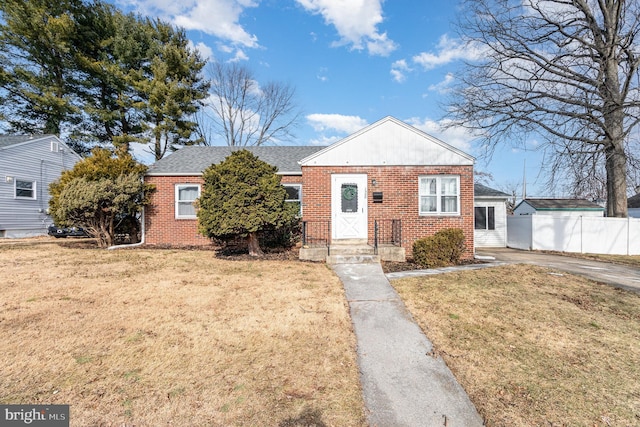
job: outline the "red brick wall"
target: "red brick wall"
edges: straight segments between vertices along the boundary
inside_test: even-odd
[[[146,176],[145,182],[156,186],[156,190],[151,197],[150,204],[145,209],[145,243],[153,245],[188,246],[195,246],[210,245],[212,241],[198,233],[198,219],[175,219],[175,185],[180,184],[187,184],[194,183],[203,184],[202,178],[198,176]],[[301,183],[301,176],[282,176],[281,183]]]
[[[466,242],[465,258],[472,258],[474,245],[473,197],[473,166],[391,166],[369,167],[303,167],[303,220],[312,220],[331,221],[331,174],[367,173],[368,183],[368,233],[370,243],[374,238],[374,219],[400,219],[402,224],[402,244],[408,257],[412,257],[412,246],[414,241],[420,238],[432,235],[439,230],[452,227],[461,228],[465,234]],[[419,215],[419,175],[460,175],[460,216],[433,216]],[[383,192],[383,203],[372,203],[372,193]],[[371,185],[373,178],[378,182],[376,186]]]

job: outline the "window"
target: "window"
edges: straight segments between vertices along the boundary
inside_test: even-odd
[[[15,179],[15,198],[36,199],[36,181],[30,181]]]
[[[358,212],[358,189],[357,184],[353,183],[343,183],[341,187],[341,212],[346,213]]]
[[[495,230],[495,207],[474,207],[475,223],[475,230]]]
[[[182,219],[193,219],[197,218],[194,203],[198,198],[200,194],[200,186],[196,184],[178,184],[175,188],[175,218]]]
[[[301,213],[301,198],[302,200],[301,192],[302,186],[299,184],[283,184],[287,194],[285,202],[290,203],[296,203],[299,209],[299,213]]]
[[[425,176],[420,177],[419,194],[420,199],[419,204],[420,214],[434,214],[459,215],[460,211],[460,206],[459,176]]]
[[[60,151],[59,143],[56,141],[51,141],[50,146],[50,151],[56,153]]]

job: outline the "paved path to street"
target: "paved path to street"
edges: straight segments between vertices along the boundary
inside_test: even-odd
[[[378,263],[363,264],[337,264],[332,267],[344,285],[357,342],[357,355],[368,422],[371,427],[435,427],[439,426],[456,427],[481,427],[483,422],[469,398],[441,358],[434,354],[432,344],[412,318],[400,298],[387,279]]]

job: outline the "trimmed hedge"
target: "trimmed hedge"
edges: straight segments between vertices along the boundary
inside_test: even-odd
[[[458,228],[449,228],[439,231],[431,236],[416,240],[413,245],[413,254],[414,262],[424,268],[435,268],[459,264],[460,259],[466,248],[463,230]]]

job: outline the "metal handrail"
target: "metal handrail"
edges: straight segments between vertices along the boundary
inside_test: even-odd
[[[374,219],[374,251],[376,251],[381,244],[390,244],[396,246],[402,246],[402,228],[400,219]]]
[[[331,221],[302,221],[302,243],[305,247],[307,245],[324,244],[327,248],[327,252],[330,256],[331,230]]]

